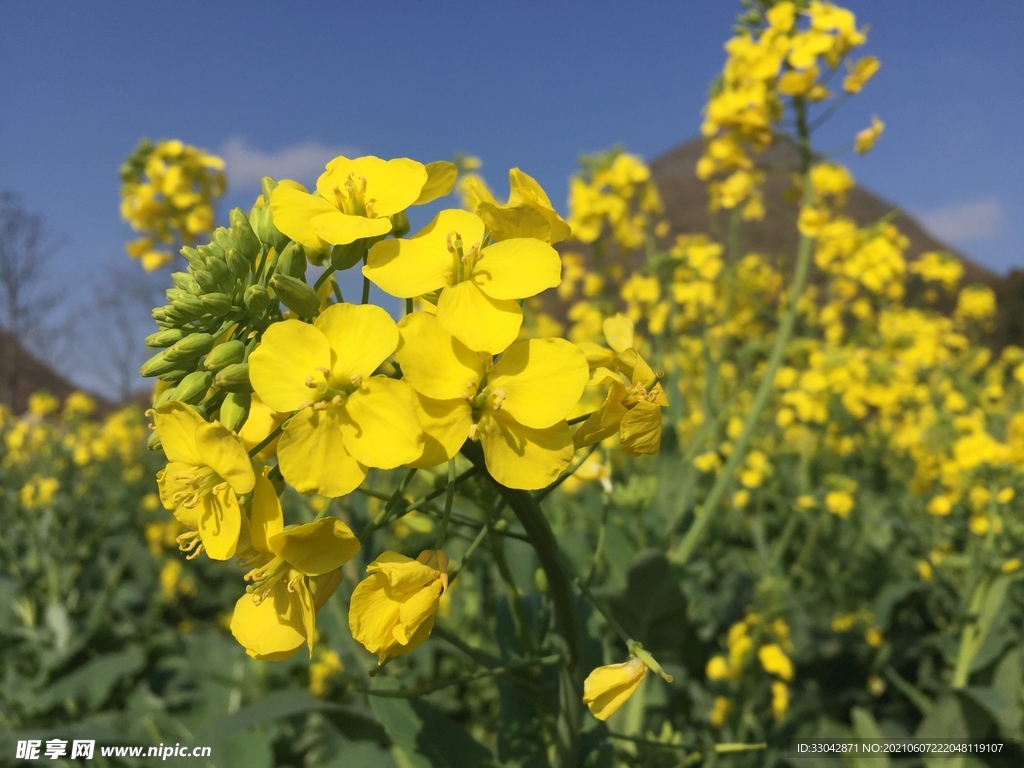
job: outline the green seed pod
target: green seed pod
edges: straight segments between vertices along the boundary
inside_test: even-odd
[[[190,404],[198,404],[206,394],[213,381],[213,374],[203,371],[196,371],[185,376],[175,388],[174,400]]]
[[[251,393],[247,392],[229,392],[221,404],[219,418],[220,422],[233,432],[237,432],[248,418],[251,404]]]
[[[237,279],[246,277],[249,273],[250,269],[250,262],[236,249],[232,247],[226,250],[225,261],[232,276]]]
[[[349,269],[362,261],[366,256],[368,251],[365,239],[360,239],[350,244],[334,246],[331,253],[331,261],[336,270],[341,271]]]
[[[147,449],[152,451],[161,450],[162,444],[158,432],[154,431],[150,432],[147,442]]]
[[[276,274],[270,279],[270,286],[275,292],[282,303],[302,318],[309,318],[316,317],[320,310],[320,299],[314,290],[301,280],[286,275]]]
[[[252,391],[249,381],[249,367],[248,363],[239,363],[226,366],[217,373],[214,382],[217,387],[232,392]]]
[[[166,360],[165,354],[166,350],[158,353],[145,362],[140,368],[140,374],[144,377],[151,377],[158,376],[169,371],[175,370],[178,366],[176,362]]]
[[[212,273],[204,268],[193,270],[193,276],[201,287],[203,293],[210,293],[215,292],[220,288]]]
[[[251,224],[252,215],[248,219],[240,208],[235,208],[230,213],[231,233],[234,246],[242,256],[252,263],[260,251],[261,244]]]
[[[232,308],[232,303],[230,298],[227,294],[221,293],[212,293],[201,296],[201,300],[204,307],[209,313],[216,317],[222,317],[230,312]]]
[[[165,389],[155,398],[153,404],[155,408],[165,403],[176,399],[175,396],[176,387],[170,387]]]
[[[244,295],[244,303],[249,312],[257,316],[262,316],[271,303],[269,295],[265,288],[259,285],[251,285],[246,288]]]
[[[172,282],[180,289],[190,294],[197,295],[201,293],[200,286],[193,276],[185,272],[176,272],[171,275]]]
[[[195,359],[209,352],[213,347],[215,339],[210,333],[194,333],[184,337],[164,352],[165,359],[174,362]]]
[[[188,320],[195,319],[203,315],[205,311],[203,304],[199,297],[194,296],[186,294],[172,302],[171,306],[176,313]]]
[[[245,354],[245,346],[243,342],[239,340],[230,340],[214,347],[209,353],[204,360],[204,365],[208,370],[216,372],[229,365],[240,363],[244,360]]]
[[[270,239],[269,232],[270,216],[268,204],[261,206],[254,206],[250,215],[250,223],[261,244],[269,243]]]
[[[146,337],[145,344],[150,347],[158,348],[171,346],[182,339],[185,335],[184,331],[177,329],[166,329],[152,334]]]
[[[304,281],[305,277],[307,262],[306,256],[303,248],[301,244],[294,242],[289,242],[285,247],[278,257],[275,264],[275,270],[276,274],[289,276]]]

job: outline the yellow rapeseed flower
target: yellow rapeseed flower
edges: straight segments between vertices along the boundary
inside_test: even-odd
[[[773,674],[779,677],[783,680],[788,681],[793,678],[793,666],[790,659],[778,644],[773,643],[761,646],[758,652],[758,657],[762,666],[768,674]]]
[[[517,300],[531,297],[560,283],[562,266],[557,252],[547,243],[532,237],[514,237],[487,245],[484,221],[474,213],[453,209],[442,211],[421,231],[411,238],[385,240],[373,246],[363,270],[365,276],[385,291],[397,297],[410,298],[439,291],[436,314],[443,328],[472,350],[497,354],[506,348],[519,335],[523,314]]]
[[[425,550],[415,559],[393,552],[384,552],[367,567],[368,577],[357,585],[351,596],[349,616],[349,626],[353,637],[371,652],[377,654],[379,664],[383,664],[387,659],[413,651],[426,640],[432,630],[441,595],[448,587],[448,557],[440,550]]]
[[[417,466],[433,466],[454,456],[467,438],[480,440],[488,471],[500,483],[513,488],[538,489],[550,484],[568,466],[574,452],[572,437],[565,418],[580,398],[588,377],[587,359],[579,348],[564,339],[538,339],[516,342],[494,363],[488,356],[483,359],[447,332],[434,315],[417,312],[403,318],[400,324],[401,342],[395,354],[406,380],[417,393],[419,414],[427,439],[421,456],[413,462]]]
[[[242,514],[238,496],[252,492],[255,480],[252,464],[240,439],[220,423],[207,423],[193,407],[172,401],[157,408],[154,415],[155,426],[168,461],[166,468],[158,473],[157,478],[161,501],[189,531],[180,538],[182,549],[196,556],[205,549],[211,559],[228,560],[235,554],[241,528]]]
[[[648,668],[638,657],[632,656],[628,661],[595,668],[584,681],[584,690],[583,701],[597,719],[605,721],[620,708],[637,689],[647,673]]]
[[[414,461],[423,451],[423,437],[416,414],[415,394],[405,382],[372,375],[394,350],[398,342],[398,328],[385,310],[373,305],[336,304],[323,311],[311,325],[292,318],[272,325],[250,357],[250,376],[254,390],[265,405],[279,412],[297,411],[286,424],[276,450],[283,477],[300,492],[336,497],[349,493],[363,481],[368,467],[389,469]]]
[[[855,151],[859,154],[863,154],[869,151],[883,132],[885,126],[883,122],[876,117],[873,116],[869,127],[858,132],[855,137],[854,146]]]

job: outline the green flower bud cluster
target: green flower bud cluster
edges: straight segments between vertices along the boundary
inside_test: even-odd
[[[326,248],[313,252],[282,234],[274,225],[268,201],[277,182],[265,176],[261,195],[247,216],[237,207],[229,213],[229,227],[220,227],[213,231],[211,243],[180,249],[188,264],[186,271],[171,274],[174,286],[166,291],[167,304],[151,312],[160,329],[146,338],[146,344],[159,351],[140,368],[142,375],[168,382],[154,401],[156,406],[173,400],[190,404],[206,414],[218,414],[223,424],[237,430],[248,415],[251,391],[247,358],[264,328],[282,318],[282,306],[301,318],[310,319],[319,315],[321,299],[306,281],[308,263],[321,264],[339,256]],[[345,257],[363,258],[366,248]]]

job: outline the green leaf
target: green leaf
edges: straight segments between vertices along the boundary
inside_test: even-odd
[[[860,739],[884,739],[885,735],[868,709],[860,707],[852,707],[850,714],[851,720],[856,737]],[[890,764],[888,757],[883,755],[869,758],[857,756],[851,759],[850,763],[853,768],[887,768]]]
[[[488,749],[476,741],[463,729],[432,704],[424,699],[407,699],[371,697],[371,708],[395,745],[396,757],[400,766],[415,768],[496,768],[499,764]]]
[[[39,694],[34,704],[34,709],[38,712],[43,712],[68,699],[81,700],[84,710],[91,711],[98,709],[106,702],[115,686],[123,679],[137,674],[145,664],[145,654],[139,646],[131,646],[125,650],[97,657],[89,661],[73,672],[58,679]]]
[[[1024,721],[1024,710],[1021,697],[1024,690],[1024,672],[1021,661],[1021,646],[1016,646],[1006,653],[996,666],[993,675],[993,688],[1000,693],[1005,703],[1005,708],[997,715],[1002,733],[1006,737],[1019,739]]]

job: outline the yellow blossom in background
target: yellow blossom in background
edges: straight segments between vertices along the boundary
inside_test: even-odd
[[[514,238],[534,238],[550,244],[557,243],[569,237],[571,231],[570,227],[555,210],[547,194],[537,181],[517,167],[509,170],[510,195],[506,204],[499,204],[481,177],[474,175],[466,177],[459,185],[465,207],[483,220],[492,238],[498,241]]]
[[[880,67],[879,60],[874,56],[867,56],[858,60],[856,63],[848,65],[848,73],[843,82],[843,89],[848,93],[859,93],[868,80],[877,72]]]
[[[853,497],[848,493],[844,491],[832,491],[826,494],[825,501],[826,508],[829,512],[841,518],[847,517],[852,510],[855,504]]]
[[[772,695],[771,708],[773,716],[776,720],[782,720],[789,708],[789,689],[784,682],[776,681],[771,684],[771,691]]]
[[[317,652],[315,661],[310,664],[309,673],[309,684],[310,692],[315,696],[322,698],[327,694],[329,679],[343,672],[344,668],[339,656],[334,650],[319,648]]]
[[[876,117],[872,117],[871,124],[868,128],[863,129],[856,134],[854,142],[854,149],[859,154],[864,154],[871,150],[883,131],[885,126],[883,122]]]
[[[762,645],[758,652],[758,657],[762,666],[766,672],[777,676],[783,680],[788,681],[793,678],[793,666],[791,661],[779,645],[775,644]]]
[[[427,639],[432,629],[441,594],[448,588],[448,557],[443,551],[424,550],[415,560],[394,552],[384,552],[367,567],[368,577],[358,584],[352,594],[349,613],[349,626],[353,637],[369,651],[378,655],[379,665],[395,656],[412,652]]]
[[[591,672],[584,682],[584,690],[583,701],[595,717],[602,721],[606,720],[622,706],[637,689],[645,677],[648,667],[637,657],[631,656],[629,661],[598,667]]]
[[[969,286],[962,289],[958,297],[956,312],[956,318],[978,322],[987,321],[995,314],[996,308],[995,296],[992,290],[985,286]]]
[[[714,700],[711,710],[708,715],[710,723],[717,727],[723,725],[728,715],[732,710],[732,705],[728,698],[721,696],[717,696]]]
[[[919,560],[916,565],[917,571],[920,578],[924,581],[931,581],[934,574],[934,570],[932,564],[926,560]]]

